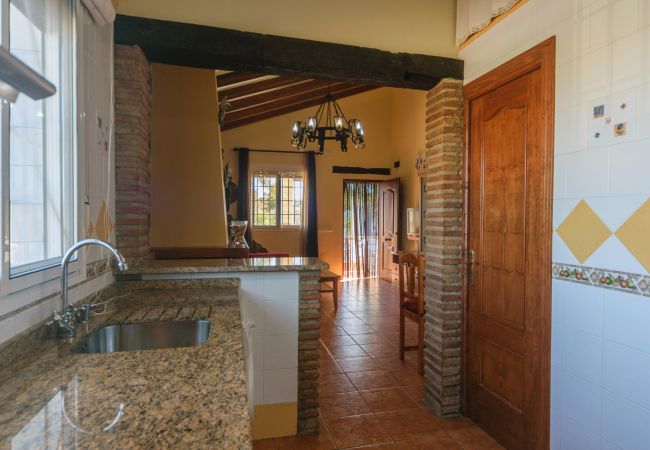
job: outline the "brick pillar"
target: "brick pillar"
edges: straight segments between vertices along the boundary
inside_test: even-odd
[[[149,232],[150,224],[150,182],[151,140],[150,136],[151,112],[151,81],[150,64],[138,46],[114,45],[115,141],[116,215],[116,236],[117,246],[133,266],[137,265],[150,256]]]
[[[424,231],[425,241],[426,275],[425,296],[427,307],[425,330],[425,402],[440,415],[456,415],[460,413],[461,323],[461,261],[462,239],[462,149],[463,117],[462,80],[444,79],[427,94],[426,115],[426,183]]]
[[[300,272],[299,322],[298,369],[298,435],[318,434],[318,419],[319,393],[318,389],[320,360],[319,350],[320,328],[320,272]]]

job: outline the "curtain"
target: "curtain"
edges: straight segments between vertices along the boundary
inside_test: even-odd
[[[249,173],[250,149],[242,148],[238,150],[239,156],[238,183],[239,181],[238,197],[237,214],[238,220],[244,220],[248,221],[248,226],[246,231],[245,238],[250,247],[252,245],[251,234],[251,227],[249,201],[250,196],[249,192],[250,188]]]
[[[306,257],[319,257],[318,244],[317,202],[316,193],[316,155],[313,151],[306,154],[307,158],[308,199],[307,212],[308,210],[307,218],[306,241]]]
[[[349,279],[378,277],[378,201],[379,183],[374,181],[344,181],[344,278]]]
[[[470,36],[478,32],[488,26],[493,19],[507,12],[521,0],[457,0],[456,44],[459,46],[465,42]]]

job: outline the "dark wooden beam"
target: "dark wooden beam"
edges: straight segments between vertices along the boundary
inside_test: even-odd
[[[118,15],[114,27],[115,43],[140,46],[149,60],[153,62],[211,69],[217,69],[343,81],[375,85],[429,90],[443,78],[448,77],[463,79],[463,62],[458,59],[418,54],[396,53],[362,47],[261,34],[214,27],[129,16]]]
[[[291,104],[273,109],[259,109],[253,114],[241,115],[229,118],[227,115],[224,126],[220,129],[224,131],[281,115],[318,105],[323,101],[322,97],[318,97],[298,103]],[[337,99],[339,99],[378,88],[374,86],[360,85],[337,94]],[[291,123],[288,123],[287,130],[290,129]],[[242,113],[248,110],[241,110]]]
[[[263,91],[286,86],[291,84],[309,81],[304,79],[296,77],[287,77],[282,76],[273,78],[232,88],[224,91],[218,91],[218,100],[221,101],[225,95],[231,100]]]
[[[292,97],[292,98],[317,95],[324,98],[328,91],[328,86],[329,82],[317,80],[312,80],[308,82],[291,86],[276,90],[235,100],[231,102],[231,108],[228,113],[232,113],[241,109],[287,98]],[[329,87],[333,90],[338,89],[342,86],[350,87],[355,86],[359,86],[349,83],[343,83],[333,82]]]
[[[217,76],[217,88],[222,89],[234,84],[240,83],[246,81],[248,81],[265,76],[266,75],[260,74],[254,74],[239,72],[233,72]]]

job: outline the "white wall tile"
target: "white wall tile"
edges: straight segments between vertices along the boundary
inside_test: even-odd
[[[555,157],[554,162],[553,194],[553,199],[563,199],[567,197],[567,175],[569,167],[570,160],[568,156],[564,155]]]
[[[578,449],[583,450],[601,450],[600,445],[601,440],[599,435],[589,430],[570,419],[563,418],[561,422],[561,448],[564,450],[574,450]]]
[[[572,374],[585,379],[599,386],[602,382],[602,376],[603,364],[602,360],[603,350],[603,342],[602,338],[565,326],[563,329],[562,368]]]
[[[564,381],[565,373],[560,367],[553,365],[551,368],[551,410],[556,412],[561,413],[562,409],[562,404],[563,392],[565,384]]]
[[[604,300],[604,338],[645,352],[650,354],[650,301],[645,297],[612,290],[606,290]]]
[[[293,402],[297,401],[297,381],[298,377],[297,368],[292,369],[276,369],[264,371],[264,404]]]
[[[561,413],[571,419],[588,429],[590,433],[600,434],[601,428],[602,398],[602,390],[599,386],[565,372],[561,378],[564,385],[562,389],[562,396],[560,400],[561,406]]]
[[[553,322],[552,324],[551,337],[552,335],[551,344],[551,364],[559,367],[563,367],[563,342],[564,328],[561,324],[557,322]]]
[[[603,397],[603,437],[610,442],[615,444],[626,450],[647,450],[650,446],[650,410],[645,409],[629,401],[605,391]]]
[[[578,198],[602,196],[609,194],[609,152],[607,148],[597,148],[566,155],[566,164],[573,169],[567,173],[567,197],[571,198],[573,197]]]
[[[253,388],[253,403],[256,405],[264,404],[264,371],[253,371],[253,378],[252,382]],[[249,379],[249,384],[251,381]]]
[[[633,401],[650,410],[650,353],[643,352],[605,340],[604,346],[603,359],[603,387],[612,392],[631,401]]]
[[[292,301],[264,301],[264,323],[265,335],[277,334],[298,333],[298,319],[299,312],[297,303]]]
[[[650,194],[650,179],[647,168],[650,167],[650,146],[648,141],[641,141],[631,142],[625,145],[610,147],[610,165],[609,169],[610,187],[609,196],[625,196],[632,195],[637,196],[641,194]]]
[[[645,195],[634,195],[632,196],[614,196],[591,198],[585,200],[588,204],[613,233],[649,198]],[[617,150],[610,149],[610,155],[613,156]],[[554,204],[554,210],[556,209]]]
[[[604,289],[568,282],[564,282],[560,299],[561,305],[561,323],[590,334],[602,337],[603,329],[603,303]]]
[[[605,268],[613,270],[627,271],[633,273],[645,273],[645,269],[633,255],[629,251],[616,236],[611,236],[585,261],[585,265],[592,267]]]
[[[264,343],[265,337],[261,335],[252,335],[251,337],[252,349],[251,347],[252,354],[253,371],[260,371],[264,370],[265,347]]]
[[[551,450],[561,450],[561,443],[560,439],[561,435],[560,433],[561,421],[562,419],[559,413],[551,409],[550,434],[551,442],[550,446]]]
[[[268,335],[264,337],[263,346],[264,344],[264,369],[285,369],[298,367],[298,333],[286,334]]]
[[[286,302],[293,301],[297,306],[298,298],[298,292],[299,280],[297,272],[279,272],[275,273],[263,273],[264,293],[264,301],[277,301]]]
[[[645,71],[647,68],[644,63],[646,54],[647,46],[645,42],[645,30],[640,30],[631,35],[618,40],[612,44],[612,82],[614,91],[626,89],[637,86],[647,81]]]

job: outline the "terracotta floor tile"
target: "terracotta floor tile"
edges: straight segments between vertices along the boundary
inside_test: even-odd
[[[348,377],[354,386],[359,390],[368,390],[395,387],[397,386],[397,382],[387,371],[381,370],[371,371],[347,373]]]
[[[403,360],[399,359],[398,355],[392,354],[394,355],[390,355],[375,357],[373,359],[381,369],[394,370],[409,368],[413,368],[415,367],[412,362],[407,359]]]
[[[335,361],[330,358],[326,360],[321,360],[319,372],[321,376],[324,375],[328,375],[342,373],[342,369],[337,365]]]
[[[469,419],[446,419],[445,424],[448,435],[457,441],[461,445],[463,449],[470,450],[498,450],[503,448],[489,435]]]
[[[322,417],[326,419],[365,414],[369,414],[372,412],[361,395],[357,392],[347,392],[338,394],[322,395],[320,397],[320,412]]]
[[[373,333],[373,330],[365,324],[360,324],[362,325],[357,325],[345,326],[341,328],[348,334],[351,335],[355,335],[367,333]]]
[[[368,357],[356,357],[358,358],[353,358],[337,359],[336,361],[340,368],[346,373],[353,372],[370,371],[379,369],[377,365],[372,358]]]
[[[400,449],[411,450],[462,450],[463,448],[444,431],[440,431],[434,434],[424,436],[420,436],[415,438],[403,441],[398,441],[397,445],[398,445]]]
[[[399,352],[397,347],[385,341],[385,342],[362,344],[361,347],[369,356],[373,357],[377,357],[391,355],[395,358],[399,356]]]
[[[274,439],[274,446],[275,450],[328,450],[336,448],[322,420],[319,417],[319,435],[307,436],[294,436]]]
[[[416,402],[420,407],[426,406],[424,400],[424,385],[419,385],[417,386],[409,386],[401,387],[402,390],[408,394],[410,398]]]
[[[333,419],[325,419],[326,425],[338,449],[339,448],[349,448],[375,444],[388,443],[392,442],[392,440],[378,419],[373,415],[359,415]]]
[[[416,409],[402,410],[375,414],[386,430],[395,440],[404,440],[421,435],[434,434],[445,429],[444,420],[436,415],[433,411],[425,408],[416,408]]]
[[[254,440],[253,443],[253,450],[273,450],[274,448],[273,443],[273,439],[265,439],[261,440]]]
[[[415,367],[408,367],[401,369],[393,370],[389,370],[390,375],[397,381],[399,386],[404,386],[419,385],[423,384],[424,379],[422,375],[420,375]]]
[[[361,319],[357,317],[352,317],[354,318],[344,318],[336,319],[337,324],[345,329],[345,327],[358,326],[366,325]]]
[[[368,333],[366,334],[361,334],[355,335],[351,337],[355,342],[359,344],[382,343],[388,342],[380,335],[376,333]]]
[[[363,391],[359,392],[372,411],[377,413],[404,409],[412,409],[418,406],[414,400],[404,391],[398,388],[390,388],[386,389]]]
[[[364,350],[363,348],[356,344],[351,345],[340,345],[330,346],[329,349],[333,357],[338,359],[360,357],[364,357],[369,356]]]
[[[350,345],[359,344],[350,336],[346,334],[342,335],[329,335],[324,338],[321,335],[321,340],[326,346],[335,345]]]
[[[398,449],[400,448],[396,445],[398,444],[391,443],[387,443],[385,444],[381,444],[366,446],[359,447],[355,447],[349,450],[383,450]]]
[[[321,395],[333,394],[338,393],[355,391],[355,388],[345,374],[333,374],[329,375],[321,375],[319,383],[319,391]]]
[[[320,333],[321,331],[321,337],[324,336],[330,337],[331,336],[342,335],[346,335],[346,333],[341,327],[337,326],[332,326],[329,328],[321,326]]]

